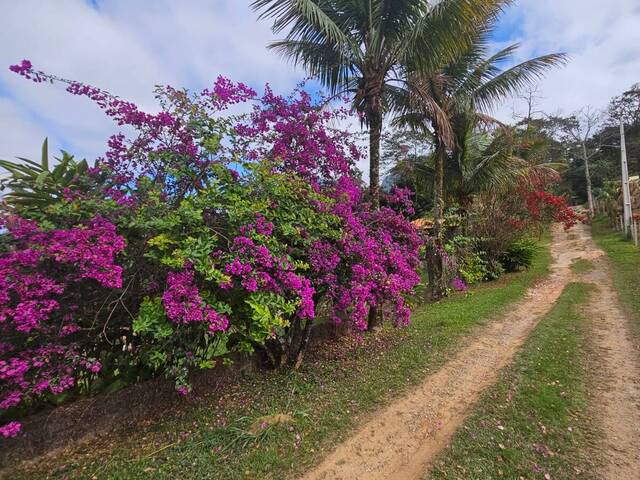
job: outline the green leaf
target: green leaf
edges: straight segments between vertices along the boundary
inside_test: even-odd
[[[37,177],[35,183],[36,185],[41,186],[44,184],[50,173],[51,172],[45,171],[43,172],[41,172]]]
[[[148,356],[148,363],[153,369],[157,370],[166,364],[168,357],[166,353],[158,350],[152,350]]]
[[[168,321],[160,298],[153,298],[145,297],[141,305],[137,316],[134,320],[132,326],[134,334],[150,334],[154,339],[158,340],[170,337],[173,333],[173,326]]]
[[[167,234],[163,233],[154,237],[153,237],[146,242],[150,246],[155,247],[162,251],[168,250],[171,246],[176,244],[177,242],[167,235]]]
[[[215,360],[201,360],[198,365],[200,369],[209,369],[214,368],[217,363]]]
[[[47,171],[49,167],[48,158],[48,138],[45,138],[45,139],[42,145],[41,162],[41,166],[43,170]]]

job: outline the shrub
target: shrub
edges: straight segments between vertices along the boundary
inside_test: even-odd
[[[488,273],[487,262],[482,258],[481,253],[475,252],[469,252],[464,258],[462,262],[459,266],[459,272],[462,279],[468,286],[482,281],[486,278]]]
[[[525,237],[513,243],[502,256],[500,260],[504,268],[508,272],[515,272],[530,267],[536,252],[537,246],[535,240],[528,237]]]
[[[586,220],[568,206],[564,197],[556,196],[544,190],[550,185],[543,181],[528,183],[523,181],[501,192],[479,195],[468,210],[468,220],[466,234],[475,238],[478,251],[484,252],[487,261],[501,260],[506,251],[516,242],[525,235],[540,232],[542,228],[554,222],[561,223],[565,229],[569,229],[579,221]]]
[[[30,404],[42,397],[60,394],[97,375],[103,367],[99,359],[104,345],[103,326],[95,322],[96,306],[104,305],[111,292],[122,287],[122,267],[115,262],[125,247],[125,240],[116,233],[115,225],[100,217],[63,228],[47,228],[34,222],[9,215],[2,220],[7,232],[0,237],[0,327],[4,336],[0,348],[0,409],[6,410],[21,404]],[[4,433],[8,436],[18,432],[15,427]]]
[[[452,274],[455,278],[463,281],[465,285],[471,285],[480,282],[484,279],[487,272],[486,265],[486,261],[483,257],[483,252],[477,250],[476,239],[459,234],[452,237],[445,245],[446,254],[451,258],[455,259],[455,270]],[[462,223],[461,217],[455,229],[460,228]]]
[[[486,272],[484,280],[489,281],[497,280],[499,278],[505,273],[504,267],[500,261],[496,259],[488,259],[486,263]]]
[[[0,350],[0,410],[7,410],[68,389],[133,381],[162,373],[174,379],[179,394],[189,393],[188,373],[195,368],[211,368],[227,351],[261,351],[274,367],[300,364],[320,302],[324,304],[333,322],[349,321],[353,329],[366,330],[368,309],[374,305],[391,314],[397,326],[407,324],[410,312],[405,299],[418,283],[420,238],[405,215],[412,212],[408,190],[397,190],[384,197],[382,208],[372,210],[354,165],[360,154],[348,133],[328,127],[347,113],[342,109],[324,110],[300,89],[287,99],[273,94],[268,88],[260,99],[251,88],[219,77],[213,87],[196,95],[166,86],[155,90],[162,110],[151,115],[101,89],[37,72],[27,60],[10,69],[37,82],[61,82],[71,94],[88,97],[120,125],[127,125],[133,136],[118,133],[109,138],[107,152],[59,194],[48,196],[40,208],[32,208],[25,202],[11,204],[6,233],[0,235],[0,268],[4,277],[0,299],[0,325],[5,339]],[[221,116],[218,112],[237,102],[253,102],[253,112],[246,117]],[[2,436],[15,435],[20,427],[11,422],[0,429]]]

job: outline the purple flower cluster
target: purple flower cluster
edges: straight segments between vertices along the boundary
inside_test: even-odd
[[[94,279],[102,286],[110,288],[120,288],[122,284],[122,268],[114,263],[115,256],[124,249],[125,243],[123,238],[116,234],[114,225],[102,219],[96,219],[87,226],[80,226],[65,230],[41,231],[35,223],[15,217],[5,218],[4,223],[16,244],[16,249],[0,255],[0,325],[7,329],[9,322],[17,332],[28,333],[35,329],[43,328],[53,312],[59,310],[60,305],[57,298],[63,294],[67,283],[79,282],[83,279]],[[39,268],[41,264],[52,263],[66,267],[70,271],[60,279],[46,276]]]
[[[329,294],[334,300],[334,321],[342,322],[347,311],[356,328],[363,330],[367,328],[367,317],[370,306],[393,306],[396,324],[405,325],[409,322],[410,311],[405,302],[404,295],[411,293],[420,280],[416,272],[419,266],[418,250],[422,242],[416,231],[403,215],[387,207],[374,211],[367,209],[360,210],[355,206],[347,209],[345,204],[337,204],[339,211],[344,215],[347,224],[346,235],[340,243],[341,262],[350,269],[350,275],[339,276],[334,283],[329,285]]]
[[[43,82],[47,78],[40,72],[34,71],[32,67],[32,63],[28,60],[24,59],[26,60],[22,60],[20,64],[13,65],[9,67],[10,70],[24,77],[37,83]]]
[[[292,171],[310,180],[329,179],[351,174],[353,165],[361,156],[349,133],[329,128],[329,123],[345,119],[346,113],[345,109],[331,110],[323,110],[313,105],[309,94],[300,89],[296,90],[289,98],[278,96],[267,86],[264,94],[256,105],[248,122],[240,122],[234,127],[238,137],[244,141],[243,147],[245,155],[249,158],[258,159],[262,158],[279,159],[284,171]]]
[[[331,128],[330,123],[343,118],[346,113],[343,109],[325,110],[313,105],[308,94],[298,89],[290,98],[277,96],[268,88],[250,118],[250,122],[237,124],[235,128],[237,135],[244,140],[244,153],[250,158],[267,158],[279,163],[284,171],[290,171],[308,180],[312,186],[330,197],[332,202],[317,205],[318,210],[331,212],[341,218],[344,224],[342,237],[337,243],[319,242],[309,248],[308,258],[312,268],[315,291],[324,290],[333,301],[333,320],[338,322],[348,318],[357,329],[366,330],[368,310],[373,305],[391,305],[395,306],[396,324],[407,324],[410,312],[403,299],[420,282],[416,271],[419,266],[418,251],[422,242],[417,232],[405,216],[414,213],[409,190],[395,190],[386,200],[390,206],[374,212],[364,199],[364,189],[354,173],[353,166],[361,155],[349,133]]]
[[[212,90],[207,89],[203,90],[201,95],[204,96],[211,97],[211,101],[216,109],[221,110],[228,108],[228,106],[246,101],[254,98],[257,94],[254,90],[242,83],[235,84],[228,79],[219,75],[215,82]]]
[[[407,188],[400,188],[394,185],[392,193],[386,196],[386,200],[389,204],[398,206],[402,208],[407,215],[413,215],[415,212],[411,198],[413,196],[413,192]]]
[[[5,438],[16,437],[21,429],[21,424],[14,421],[0,427],[0,434]]]
[[[116,234],[114,225],[98,217],[85,225],[75,226],[65,230],[43,230],[34,222],[15,217],[7,217],[2,221],[13,248],[0,253],[0,330],[5,338],[13,340],[0,348],[0,411],[12,408],[27,399],[33,399],[47,391],[57,394],[75,386],[75,375],[79,370],[97,374],[101,368],[100,363],[85,356],[69,338],[80,329],[73,321],[76,305],[67,299],[67,291],[89,287],[89,282],[104,288],[119,288],[122,284],[122,268],[115,264],[115,258],[125,247],[124,239]],[[14,426],[6,430],[8,437],[19,431]]]
[[[161,154],[169,152],[183,156],[195,157],[199,151],[188,125],[184,122],[165,111],[154,114],[143,112],[133,103],[121,99],[104,90],[78,82],[65,79],[36,70],[28,60],[23,60],[20,64],[11,66],[10,70],[28,79],[38,82],[47,81],[67,84],[66,90],[73,95],[85,96],[91,100],[120,126],[128,126],[145,133],[132,142],[128,143],[124,134],[120,133],[111,136],[108,142],[109,149],[106,153],[104,162],[96,162],[99,168],[104,168],[113,173],[123,181],[127,182],[144,174],[157,174],[166,171]],[[229,97],[221,86],[218,90],[231,102],[239,101],[239,97]],[[170,87],[166,87],[166,91],[175,91]],[[156,161],[148,161],[154,157]]]
[[[217,312],[210,306],[204,302],[197,287],[194,283],[194,274],[191,270],[187,270],[180,272],[170,272],[167,278],[167,288],[164,293],[162,298],[166,313],[169,319],[173,322],[179,324],[205,323],[208,324],[208,330],[212,333],[219,331],[226,331],[229,325],[228,318],[224,315]]]
[[[315,290],[310,279],[296,273],[294,265],[285,257],[273,255],[266,245],[257,243],[260,237],[268,237],[272,235],[274,227],[272,222],[267,222],[261,214],[256,214],[256,221],[240,228],[241,235],[234,238],[228,253],[220,251],[216,253],[220,257],[226,256],[228,260],[224,267],[224,272],[233,279],[230,283],[222,284],[223,288],[232,288],[236,282],[247,292],[255,292],[259,291],[272,292],[282,295],[294,295],[299,300],[298,315],[302,318],[307,318],[311,319],[315,317],[315,303],[314,298]],[[256,240],[246,235],[257,235]]]
[[[103,219],[96,219],[86,227],[74,227],[66,231],[50,231],[46,252],[57,262],[76,265],[77,273],[68,276],[66,280],[76,280],[84,278],[92,278],[105,287],[118,288],[122,287],[122,267],[114,264],[116,254],[124,250],[125,242],[123,238],[117,235],[115,225]]]
[[[466,284],[461,278],[457,277],[455,277],[451,282],[451,286],[457,291],[458,291],[462,292],[467,291],[468,288]]]

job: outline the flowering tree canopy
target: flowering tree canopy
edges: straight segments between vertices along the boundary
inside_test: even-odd
[[[406,217],[412,210],[409,191],[397,190],[385,197],[381,209],[371,209],[354,163],[361,155],[351,135],[330,125],[349,114],[345,109],[325,109],[300,88],[288,97],[277,96],[267,87],[262,97],[245,85],[219,76],[212,87],[196,94],[170,87],[156,89],[160,112],[147,114],[134,105],[98,88],[39,72],[26,60],[10,70],[36,82],[62,83],[69,93],[89,98],[120,126],[134,134],[116,133],[108,139],[106,152],[76,185],[44,208],[30,209],[15,205],[8,208],[3,220],[6,232],[0,235],[0,268],[1,272],[0,323],[4,336],[0,351],[0,409],[10,412],[66,390],[80,390],[100,382],[129,381],[162,372],[174,378],[179,393],[189,393],[188,372],[194,368],[209,368],[227,351],[261,351],[274,366],[299,364],[321,304],[333,322],[347,322],[355,330],[367,329],[367,311],[374,305],[390,312],[397,326],[409,322],[407,296],[418,283],[420,237]],[[251,114],[239,116],[221,115],[230,105],[243,102],[252,104]],[[9,422],[0,431],[6,437],[19,433],[19,423]]]

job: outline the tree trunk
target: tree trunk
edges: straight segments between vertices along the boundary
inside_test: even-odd
[[[436,301],[442,299],[445,295],[446,291],[444,283],[444,260],[441,251],[441,247],[438,242],[434,240],[426,254],[426,265],[429,283],[425,293],[428,301]]]
[[[435,157],[434,196],[434,236],[437,240],[442,241],[443,237],[444,211],[444,159],[446,152],[443,145],[439,142],[436,148]]]
[[[380,109],[381,103],[381,98],[373,97],[370,101],[370,107],[368,108],[369,136],[369,143],[370,165],[369,171],[370,183],[370,193],[372,208],[375,209],[379,208],[380,180],[380,149],[382,129],[382,113]],[[383,320],[376,305],[371,305],[368,318],[368,330],[371,331],[381,328]]]
[[[299,368],[302,362],[305,352],[310,340],[312,329],[312,320],[307,319],[303,330],[301,333],[299,341],[293,346],[288,359],[289,364],[296,370]]]
[[[370,126],[369,139],[370,166],[369,170],[370,184],[370,192],[372,207],[375,209],[379,207],[380,171],[380,148],[382,128],[382,114],[377,111],[369,113],[369,128]]]
[[[429,278],[429,286],[428,293],[431,300],[440,300],[445,294],[446,289],[444,283],[444,247],[443,243],[444,237],[444,164],[446,152],[443,144],[439,141],[436,146],[435,159],[434,198],[434,216],[433,243],[427,253],[427,270]]]
[[[267,358],[269,364],[271,368],[276,369],[283,367],[286,362],[286,355],[281,343],[276,339],[268,339],[261,347]]]
[[[370,331],[378,330],[382,327],[383,319],[377,306],[371,305],[369,310],[368,319],[367,330]]]
[[[585,165],[585,173],[587,190],[588,204],[589,212],[592,217],[594,213],[594,204],[593,200],[591,179],[590,175],[589,162],[585,143],[583,141],[582,145],[583,151],[583,157]]]

